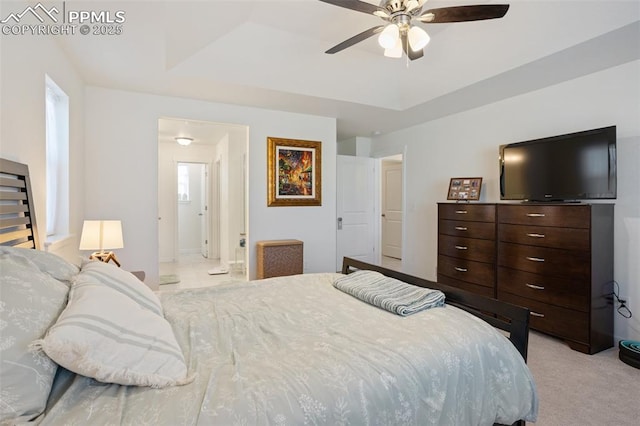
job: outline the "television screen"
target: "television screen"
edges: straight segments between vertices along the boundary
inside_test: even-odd
[[[616,126],[602,128],[500,146],[500,156],[501,174],[500,179],[501,199],[508,200],[547,201],[566,201],[590,199],[616,199]]]

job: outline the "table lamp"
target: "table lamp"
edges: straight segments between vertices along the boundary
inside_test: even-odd
[[[109,250],[123,248],[123,242],[121,221],[117,220],[85,220],[83,226],[79,250],[97,250],[90,255],[90,259],[98,259],[106,263],[112,260],[119,266],[121,265],[112,251],[104,251]]]

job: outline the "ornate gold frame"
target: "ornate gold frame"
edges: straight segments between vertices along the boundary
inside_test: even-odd
[[[321,142],[317,141],[311,141],[268,137],[267,163],[268,187],[268,206],[321,206]],[[280,184],[282,179],[286,178],[286,172],[280,161],[280,155],[281,151],[299,151],[308,153],[304,156],[311,156],[312,162],[310,166],[305,173],[309,175],[304,177],[302,181],[310,180],[309,184],[303,184],[307,189],[311,189],[311,194],[295,194],[289,195],[282,193]],[[300,184],[290,186],[291,189],[300,189]],[[300,172],[295,176],[300,178]]]

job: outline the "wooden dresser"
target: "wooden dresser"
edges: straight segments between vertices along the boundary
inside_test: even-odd
[[[613,204],[541,204],[497,204],[498,223],[497,228],[497,299],[528,307],[531,311],[531,328],[562,338],[574,349],[586,353],[592,354],[613,346],[613,303],[611,294],[613,290]]]
[[[496,270],[496,205],[477,203],[472,204],[452,203],[438,203],[438,259],[437,274],[439,282],[450,285],[479,294],[490,297],[495,297]]]

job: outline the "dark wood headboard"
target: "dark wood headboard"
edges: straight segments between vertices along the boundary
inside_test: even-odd
[[[27,165],[0,158],[0,245],[36,249],[40,249],[30,181],[29,170]]]

